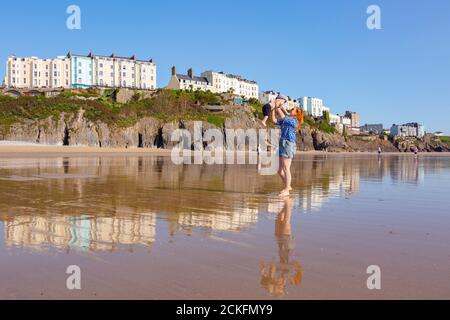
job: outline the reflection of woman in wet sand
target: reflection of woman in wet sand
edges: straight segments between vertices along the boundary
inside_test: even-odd
[[[286,294],[288,281],[292,285],[299,285],[302,280],[302,276],[303,272],[300,263],[295,260],[289,263],[289,259],[293,252],[295,246],[295,242],[292,235],[291,224],[292,199],[286,198],[284,199],[285,205],[278,215],[275,224],[275,235],[277,239],[279,254],[279,263],[272,261],[267,269],[267,263],[264,260],[261,266],[261,286],[270,292],[270,294],[278,297]]]
[[[293,108],[286,116],[286,111],[284,111],[282,107],[277,107],[272,110],[272,121],[281,127],[281,135],[279,145],[279,168],[278,173],[282,180],[284,188],[279,195],[282,196],[288,196],[292,190],[291,183],[291,173],[290,169],[292,161],[296,152],[296,134],[300,129],[300,127],[303,123],[303,111],[298,108]]]

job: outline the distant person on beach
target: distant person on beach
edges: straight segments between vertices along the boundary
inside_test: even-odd
[[[382,151],[381,147],[378,147],[378,155],[381,155]]]
[[[262,121],[263,126],[266,127],[267,125],[267,121],[271,115],[272,110],[273,110],[278,107],[282,107],[288,102],[287,97],[286,97],[282,95],[278,95],[275,99],[264,105],[262,109],[263,115],[264,117]]]
[[[281,135],[279,143],[279,166],[278,173],[282,180],[284,188],[279,194],[281,196],[288,196],[292,190],[291,183],[291,172],[290,168],[296,151],[296,135],[303,123],[303,111],[298,108],[293,108],[286,116],[286,112],[280,105],[272,110],[272,121],[281,127]],[[287,100],[286,96],[281,96],[280,98]]]

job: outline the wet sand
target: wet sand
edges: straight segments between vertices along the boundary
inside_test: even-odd
[[[260,176],[254,165],[175,165],[164,155],[142,154],[57,154],[28,154],[17,154],[0,158],[0,298],[5,299],[259,299],[450,299],[450,250],[448,186],[450,181],[450,158],[446,155],[422,155],[418,158],[396,154],[379,157],[371,154],[300,154],[293,164],[293,195],[285,200],[277,196],[280,186],[276,176]],[[82,291],[69,291],[66,287],[66,267],[77,264],[82,270]],[[376,264],[382,269],[382,291],[368,290],[366,268]]]
[[[58,146],[35,145],[31,146],[11,145],[0,145],[0,157],[16,156],[55,155],[100,155],[104,154],[113,155],[171,155],[171,150],[166,149],[146,148],[105,148],[81,146],[80,147]],[[313,151],[298,151],[299,154],[313,154],[352,155],[370,154],[374,155],[378,152],[335,152]],[[418,153],[418,156],[450,156],[450,152],[428,152],[426,153]],[[382,155],[397,155],[410,156],[415,154],[413,153],[386,152]]]

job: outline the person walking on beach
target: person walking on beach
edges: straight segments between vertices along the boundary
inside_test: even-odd
[[[272,121],[281,127],[281,135],[279,143],[279,166],[278,173],[283,183],[284,189],[278,194],[281,196],[288,196],[292,190],[291,183],[292,178],[290,169],[296,150],[296,133],[300,131],[300,127],[303,123],[303,111],[297,107],[292,109],[288,114],[282,107],[277,107],[272,110]],[[286,96],[279,96],[278,98],[287,100]]]
[[[280,95],[278,95],[275,99],[264,105],[262,108],[263,115],[264,117],[262,121],[262,124],[265,128],[267,125],[267,121],[271,115],[272,110],[276,109],[274,108],[282,107],[288,102],[287,97]]]
[[[382,154],[382,150],[380,146],[378,148],[378,155],[381,155]]]

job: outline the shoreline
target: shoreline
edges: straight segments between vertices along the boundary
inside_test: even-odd
[[[95,155],[99,154],[104,155],[141,155],[164,156],[169,156],[173,150],[169,149],[160,149],[138,148],[111,148],[89,147],[80,146],[75,147],[67,146],[40,146],[4,145],[0,145],[0,157],[9,155],[13,156],[22,155],[20,156],[53,155]],[[297,154],[318,155],[378,155],[378,152],[329,152],[312,150],[310,151],[297,151]],[[420,156],[450,156],[450,152],[422,152],[417,154]],[[385,152],[381,154],[384,155],[415,156],[412,152],[407,153],[399,152]]]

